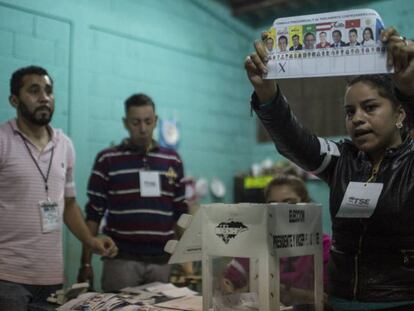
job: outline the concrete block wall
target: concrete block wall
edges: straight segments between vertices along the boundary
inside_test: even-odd
[[[183,158],[187,175],[207,178],[220,177],[225,183],[228,190],[223,202],[231,202],[233,197],[232,189],[234,172],[243,170],[250,165],[254,140],[254,119],[250,117],[249,96],[251,90],[243,69],[244,57],[251,46],[252,30],[231,18],[230,11],[214,1],[188,0],[160,1],[148,0],[0,0],[0,108],[0,122],[15,116],[15,111],[8,105],[9,81],[12,72],[20,67],[32,64],[38,64],[48,69],[55,82],[56,110],[52,125],[61,128],[73,139],[77,155],[76,178],[79,204],[83,207],[86,202],[86,185],[96,153],[111,144],[120,142],[127,134],[122,125],[124,113],[123,101],[132,93],[143,92],[151,96],[156,103],[158,115],[162,118],[176,118],[179,122],[181,133],[179,152]],[[80,258],[80,244],[71,234],[65,233],[66,276],[69,284],[75,281]],[[100,261],[95,257],[96,284],[100,283]],[[215,199],[209,196],[202,202],[210,202]]]
[[[55,93],[59,100],[54,120],[54,124],[58,124],[62,129],[67,130],[68,120],[68,104],[69,92],[68,88],[69,80],[69,56],[68,52],[70,47],[70,25],[68,21],[63,18],[55,18],[47,16],[43,14],[36,14],[29,9],[23,8],[17,9],[12,5],[4,4],[0,3],[0,66],[1,70],[0,81],[0,92],[3,104],[0,107],[0,117],[2,121],[7,119],[15,115],[15,111],[8,105],[9,85],[9,81],[11,74],[15,69],[32,63],[41,64],[47,68],[58,83],[56,83]]]

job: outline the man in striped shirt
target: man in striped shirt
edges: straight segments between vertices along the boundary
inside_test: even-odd
[[[61,287],[63,279],[62,223],[65,223],[76,237],[93,250],[107,256],[113,256],[117,253],[115,245],[109,237],[97,238],[91,235],[84,221],[75,197],[75,187],[73,175],[75,158],[72,142],[63,132],[48,125],[52,118],[54,107],[53,81],[45,69],[40,67],[30,66],[18,70],[13,73],[10,84],[10,102],[17,112],[17,118],[0,125],[0,310],[17,311],[26,311],[29,303],[37,303],[46,302],[47,297]]]
[[[134,286],[155,281],[168,282],[170,267],[167,263],[169,256],[163,250],[165,243],[174,237],[178,218],[189,209],[185,201],[185,188],[183,182],[183,164],[178,154],[173,150],[161,147],[152,138],[157,122],[154,103],[151,98],[143,94],[134,94],[125,101],[126,116],[123,121],[129,137],[116,147],[106,149],[98,153],[89,181],[88,190],[89,201],[86,206],[87,223],[92,233],[96,236],[101,220],[105,217],[106,223],[104,230],[116,243],[120,251],[115,258],[104,260],[103,265],[102,287],[103,291],[114,291],[130,286]],[[79,272],[79,280],[93,280],[90,252],[84,249],[82,256],[82,266]]]

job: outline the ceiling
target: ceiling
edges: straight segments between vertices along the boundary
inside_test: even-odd
[[[364,5],[368,8],[368,4],[379,0],[305,0],[217,0],[230,8],[234,17],[244,22],[250,26],[256,28],[264,28],[269,27],[275,18],[282,17],[293,16],[343,10],[352,7]]]

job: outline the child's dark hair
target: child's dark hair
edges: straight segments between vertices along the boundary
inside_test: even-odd
[[[280,174],[273,178],[267,185],[264,190],[264,196],[267,203],[272,188],[280,186],[284,186],[286,185],[291,187],[300,198],[302,202],[311,202],[308,191],[304,182],[302,179],[294,175]]]

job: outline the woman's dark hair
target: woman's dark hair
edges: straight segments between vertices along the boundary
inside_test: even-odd
[[[370,27],[366,27],[363,31],[363,37],[365,33],[367,30],[370,34],[371,39],[374,40],[374,37],[372,29]],[[365,39],[363,39],[362,43],[366,42],[365,41]]]
[[[264,190],[265,201],[268,201],[268,198],[272,189],[279,186],[290,186],[296,194],[301,198],[301,202],[311,202],[308,191],[304,182],[302,179],[294,175],[289,175],[281,174],[273,178],[267,185]]]
[[[370,85],[378,90],[378,92],[381,96],[390,100],[395,108],[398,108],[401,104],[397,97],[395,92],[396,88],[394,83],[390,75],[386,74],[375,74],[373,75],[360,75],[353,78],[348,82],[347,87],[348,88],[354,85],[359,82],[362,82]]]
[[[413,117],[411,114],[411,110],[409,107],[405,107],[400,101],[397,96],[397,89],[390,75],[386,74],[376,74],[372,75],[363,75],[357,76],[353,78],[348,82],[347,87],[348,88],[354,85],[359,82],[365,83],[370,85],[378,90],[379,95],[390,100],[395,110],[401,105],[405,111],[407,115],[403,123],[404,125],[402,133],[403,135],[408,129],[413,128]]]

